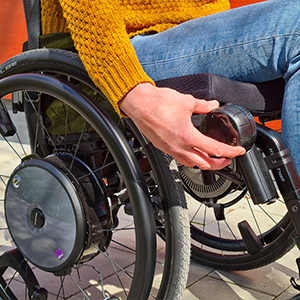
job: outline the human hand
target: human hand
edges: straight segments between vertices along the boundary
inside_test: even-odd
[[[180,163],[188,167],[196,166],[203,170],[213,170],[222,169],[231,162],[230,158],[245,154],[245,149],[239,146],[233,147],[210,138],[199,132],[192,124],[191,117],[194,113],[202,114],[206,114],[219,105],[218,101],[207,101],[197,99],[190,95],[182,94],[174,90],[167,88],[158,88],[149,83],[143,83],[138,85],[133,89],[119,102],[119,106],[122,111],[135,122],[137,126],[152,143],[156,147],[162,151],[172,156]]]

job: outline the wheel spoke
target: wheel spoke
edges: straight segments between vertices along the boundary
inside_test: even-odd
[[[107,163],[108,158],[109,154],[109,152],[107,151],[104,159],[102,165],[103,165],[101,169],[100,170],[100,174],[99,175],[101,176],[104,169],[104,166],[108,166]],[[114,161],[113,161],[112,164],[116,162]]]
[[[115,266],[119,268],[119,270],[123,272],[127,275],[132,279],[133,279],[132,275],[130,274],[123,268],[109,257],[106,252],[101,251],[96,245],[92,244],[93,247],[99,251],[102,255],[108,259],[113,267],[113,270],[114,268],[116,274],[118,273],[115,268]]]
[[[6,142],[18,157],[20,160],[22,159],[20,155],[19,154],[7,139],[6,137],[3,137]]]
[[[38,129],[43,129],[50,141],[56,152],[58,151],[53,140],[52,140],[51,136],[43,123],[43,121],[41,117],[41,101],[38,101],[38,112],[33,102],[34,101],[29,101],[36,115],[37,120],[36,121],[36,128],[35,137],[34,150],[34,154],[36,151],[38,135]],[[28,94],[28,96],[30,100],[30,96]]]
[[[103,170],[104,169],[109,166],[114,165],[116,164],[114,160],[113,162],[107,163],[107,164],[100,167],[94,170],[92,170],[92,172],[86,174],[78,178],[77,180],[82,180],[82,179],[87,177],[92,174],[98,173],[98,172]]]
[[[7,290],[17,274],[19,269],[24,261],[24,260],[23,258],[22,262],[20,262],[19,266],[16,268],[14,273],[7,284],[5,290]]]
[[[258,221],[253,210],[251,204],[250,206],[250,202],[249,197],[246,197],[246,198],[249,208],[250,211],[254,221],[256,225],[260,235],[262,234]]]
[[[115,241],[117,240],[112,239],[111,242],[113,242],[118,245],[119,245],[124,248],[132,252],[132,253],[136,253],[137,252],[133,249],[127,246],[122,243]]]
[[[193,223],[194,220],[198,214],[203,204],[202,203],[200,204],[199,205],[196,211],[190,220],[190,223]]]
[[[73,282],[74,282],[77,287],[81,292],[85,299],[89,300],[89,298],[80,286],[80,285],[77,284],[76,279],[75,281],[71,274],[69,276]]]
[[[113,269],[114,269],[115,275],[116,275],[121,286],[127,298],[128,295],[126,290],[120,277],[118,272],[117,271],[115,267],[115,262],[112,260],[111,259],[109,256],[109,255],[105,249],[106,255],[106,256],[109,260]],[[133,278],[133,277],[126,272],[125,274],[128,274],[128,275],[132,280]]]
[[[92,268],[95,271],[97,271],[95,272],[99,275],[101,283],[101,288],[103,299],[107,299],[106,295],[105,294],[104,284],[103,277],[100,272],[99,269],[98,271],[96,267],[95,269],[95,266],[87,264],[84,264],[86,265],[82,265],[84,266]]]
[[[6,184],[3,178],[4,177],[5,178],[9,178],[9,177],[4,175],[0,175],[0,179],[4,185],[5,187],[6,185]]]
[[[79,139],[76,145],[76,149],[74,154],[72,160],[69,170],[70,171],[71,171],[74,163],[74,161],[76,157],[79,147],[79,146],[81,142],[85,127],[86,127],[86,121],[85,121],[82,128]]]
[[[266,216],[268,216],[269,219],[273,221],[274,224],[280,228],[283,233],[284,231],[284,227],[283,229],[281,225],[280,227],[279,221],[278,223],[266,210],[261,206],[263,205],[259,205],[259,208],[264,212]]]
[[[65,297],[64,287],[63,283],[64,285],[65,276],[59,276],[60,280],[60,285],[59,289],[57,293],[56,299],[58,299],[61,292],[62,292],[63,296],[64,299]]]
[[[16,132],[16,135],[20,145],[23,151],[23,154],[26,156],[27,155],[23,144],[21,141],[19,134]]]
[[[240,246],[241,251],[244,251],[239,239],[238,239],[232,230],[230,226],[226,221],[225,219],[224,221],[231,234],[231,235],[235,238],[233,239],[237,241],[239,246]]]

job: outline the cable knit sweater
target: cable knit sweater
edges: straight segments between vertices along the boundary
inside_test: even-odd
[[[145,73],[140,65],[130,41],[131,36],[150,31],[161,32],[185,21],[211,14],[226,10],[230,8],[229,0],[41,0],[42,12],[42,26],[43,34],[70,31],[77,50],[86,69],[92,79],[110,101],[119,114],[118,102],[134,87],[141,82],[154,82]]]

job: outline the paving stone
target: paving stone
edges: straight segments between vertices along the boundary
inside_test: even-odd
[[[270,300],[274,298],[273,296],[258,292],[258,291],[246,288],[243,288],[238,285],[232,283],[206,276],[202,279],[190,287],[185,292],[183,300],[193,300],[197,299],[206,300],[264,300]]]
[[[252,270],[242,271],[235,271],[229,272],[225,271],[217,270],[209,275],[215,278],[223,280],[227,282],[233,283],[243,287],[254,289],[261,292],[276,296],[280,294],[290,286],[290,277],[294,276],[296,279],[298,276],[296,272],[296,267],[295,260],[298,254],[298,250],[295,248],[279,260],[275,262],[264,267]]]

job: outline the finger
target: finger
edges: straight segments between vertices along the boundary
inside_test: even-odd
[[[194,138],[191,146],[195,148],[217,157],[230,158],[243,155],[245,154],[245,150],[243,147],[239,146],[231,146],[213,139],[202,134],[195,128],[193,129],[194,133]]]
[[[195,166],[196,165],[195,163],[188,160],[184,157],[180,155],[179,156],[175,156],[173,157],[177,160],[176,161],[185,166],[189,168],[191,168]]]
[[[231,163],[231,159],[227,158],[213,158],[208,155],[208,154],[198,150],[194,149],[190,151],[189,152],[186,156],[192,164],[194,166],[196,166],[203,170],[219,170],[224,168]]]
[[[195,166],[199,167],[201,169],[206,170],[210,169],[211,165],[209,156],[206,154],[196,150],[192,149],[189,151],[184,152],[181,154],[176,154],[172,156],[178,161],[178,162],[187,167],[191,168]],[[220,163],[220,168],[223,168],[223,165]],[[219,166],[214,164],[214,166],[218,168]]]
[[[217,100],[213,100],[209,101],[197,99],[196,104],[195,102],[194,113],[204,114],[207,113],[216,108],[219,107],[219,102]]]

